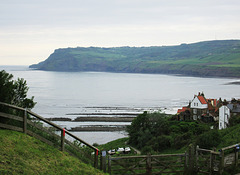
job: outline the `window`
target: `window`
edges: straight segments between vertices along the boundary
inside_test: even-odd
[[[197,114],[197,109],[193,109],[193,114]]]
[[[193,115],[193,120],[197,120],[197,115]]]

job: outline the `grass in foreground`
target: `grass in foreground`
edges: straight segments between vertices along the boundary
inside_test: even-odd
[[[25,174],[29,175],[34,174],[46,174],[51,175],[60,174],[71,174],[78,175],[76,174],[85,175],[96,175],[105,174],[100,171],[95,169],[91,165],[87,165],[83,163],[78,159],[69,155],[68,153],[62,152],[57,149],[46,144],[34,138],[19,132],[12,131],[6,130],[0,130],[0,174]]]

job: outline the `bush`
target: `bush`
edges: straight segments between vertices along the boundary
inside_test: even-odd
[[[163,136],[159,136],[156,138],[156,142],[153,148],[153,149],[157,151],[161,151],[170,147],[171,147],[171,138],[170,136],[162,135]]]
[[[229,120],[229,125],[230,127],[240,124],[240,115],[234,115],[236,116],[231,116]]]
[[[144,148],[143,146],[142,153],[143,154],[149,154],[150,152],[150,154],[154,152],[151,146],[145,146]]]
[[[200,135],[197,139],[196,144],[200,146],[201,148],[210,149],[217,146],[221,141],[221,136],[218,130],[211,130],[209,131],[204,133]]]
[[[191,136],[192,138],[191,133],[187,132],[189,133],[180,134],[175,136],[174,143],[174,147],[177,149],[179,149],[186,145],[190,144],[192,140],[191,138]]]

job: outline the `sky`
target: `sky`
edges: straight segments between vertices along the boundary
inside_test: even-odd
[[[20,0],[0,0],[0,65],[28,65],[35,64],[46,59],[55,49],[71,47],[87,47],[91,46],[102,47],[109,47],[132,46],[138,47],[143,46],[163,46],[178,45],[182,43],[193,43],[203,41],[211,40],[240,39],[240,0]]]

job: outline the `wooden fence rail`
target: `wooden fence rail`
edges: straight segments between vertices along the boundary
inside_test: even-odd
[[[225,168],[229,166],[239,166],[238,152],[239,148],[237,144],[222,149],[218,151],[199,148],[199,146],[190,145],[188,150],[184,153],[176,154],[147,155],[133,156],[125,156],[121,157],[117,156],[116,157],[108,156],[104,152],[104,156],[101,157],[101,168],[104,172],[108,172],[110,174],[134,174],[138,175],[143,174],[149,175],[158,174],[210,174],[208,175],[217,174],[222,174]],[[225,153],[228,151],[228,154],[223,154]]]
[[[0,111],[0,117],[13,121],[11,122],[3,123],[1,118],[0,124],[0,128],[3,128],[22,132],[34,137],[50,145],[56,146],[62,151],[68,151],[74,155],[78,155],[81,159],[87,163],[93,163],[94,167],[98,168],[98,149],[90,144],[79,138],[63,128],[51,122],[37,114],[27,109],[4,103],[0,102],[1,107],[2,111]],[[75,140],[73,143],[66,139],[66,134],[70,140]],[[34,116],[39,122],[31,121]],[[42,124],[48,125],[51,127],[43,127]],[[94,157],[92,157],[92,152],[94,152]],[[60,132],[60,135],[56,134]],[[11,110],[8,109],[13,109]]]
[[[148,155],[137,156],[133,156],[115,157],[110,156],[106,159],[107,158],[101,159],[105,161],[106,162],[100,162],[103,167],[102,169],[106,172],[106,168],[109,174],[137,174],[135,175],[145,174],[149,175],[156,174],[170,174],[175,173],[179,174],[179,173],[183,174],[185,172],[186,168],[186,159],[188,158],[186,153],[182,153],[184,154],[172,154],[152,155],[148,154]]]
[[[210,175],[215,173],[218,172],[218,174],[222,174],[225,168],[229,167],[230,166],[234,167],[238,167],[239,163],[239,144],[235,144],[221,149],[218,151],[215,150],[217,149],[210,150],[199,148],[197,145],[196,150],[196,169],[198,169],[198,172],[207,174],[211,174]]]

